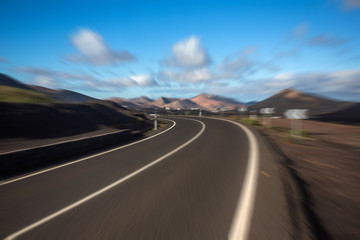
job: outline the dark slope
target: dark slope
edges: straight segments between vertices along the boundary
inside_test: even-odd
[[[32,89],[27,85],[22,83],[7,75],[0,73],[0,86],[7,86],[17,88],[29,90]]]
[[[68,90],[57,90],[46,88],[44,87],[31,85],[30,87],[34,90],[42,93],[47,95],[56,100],[62,102],[86,102],[91,101],[96,99],[80,93]]]
[[[317,96],[308,94],[292,89],[286,89],[262,101],[250,106],[248,110],[259,110],[262,108],[271,108],[275,107],[276,115],[280,115],[284,113],[287,109],[309,109],[309,114],[314,115],[333,112],[343,108],[350,105],[352,103],[332,100]]]

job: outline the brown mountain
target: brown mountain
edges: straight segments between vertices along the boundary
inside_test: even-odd
[[[226,109],[227,110],[235,109],[243,105],[245,105],[233,99],[214,95],[210,94],[207,94],[203,93],[191,99],[191,101],[195,102],[196,104],[200,106],[200,108],[211,111],[218,110],[222,108]]]
[[[163,107],[165,105],[175,101],[179,99],[177,98],[173,98],[161,97],[151,103],[154,104],[152,105],[159,107]]]
[[[138,104],[131,100],[125,99],[126,98],[112,97],[114,98],[110,98],[109,100],[118,104],[119,105],[120,105],[126,108],[140,108],[144,106],[142,104]]]
[[[166,104],[162,106],[163,108],[178,109],[190,109],[199,108],[199,105],[192,101],[188,99],[181,99],[173,101],[170,103]]]
[[[344,102],[333,100],[318,96],[301,92],[294,89],[289,88],[281,91],[278,93],[262,101],[250,106],[248,110],[259,110],[262,108],[275,108],[275,115],[282,115],[286,110],[291,109],[309,109],[309,114],[314,115],[328,113],[336,111],[350,105],[350,102]]]
[[[133,102],[141,104],[152,105],[152,104],[154,101],[154,100],[150,98],[145,96],[141,96],[141,97],[129,99]]]
[[[136,98],[130,99],[118,98],[114,98],[108,99],[129,108],[157,108],[184,109],[199,108],[205,110],[211,111],[215,110],[219,110],[223,108],[227,110],[235,109],[239,107],[245,105],[233,99],[215,95],[207,94],[203,93],[193,98],[189,99],[170,98],[166,97],[161,97],[155,100],[145,97]]]

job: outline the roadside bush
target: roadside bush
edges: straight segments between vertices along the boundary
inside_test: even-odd
[[[262,126],[262,124],[255,119],[246,118],[248,119],[243,119],[242,122],[248,125],[255,126]]]
[[[280,126],[273,125],[269,128],[276,131],[285,132],[289,132],[289,128],[287,128]]]

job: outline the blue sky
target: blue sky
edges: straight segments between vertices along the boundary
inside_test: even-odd
[[[360,0],[322,0],[280,1],[253,0],[235,1],[33,1],[13,1],[0,1],[2,12],[0,19],[0,71],[26,83],[53,88],[65,88],[99,98],[119,97],[130,98],[141,96],[156,98],[160,96],[177,97],[191,97],[204,92],[232,97],[242,101],[261,100],[285,88],[292,87],[304,91],[339,99],[360,101]]]

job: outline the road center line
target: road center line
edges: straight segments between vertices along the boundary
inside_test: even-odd
[[[198,120],[192,119],[188,119],[194,121],[199,122],[202,126],[201,130],[192,138],[180,146],[175,149],[143,167],[111,184],[93,193],[62,209],[61,209],[54,213],[16,232],[8,236],[3,240],[11,240],[47,222],[68,211],[88,201],[118,185],[149,168],[163,160],[182,149],[197,139],[204,131],[206,127],[204,123]]]
[[[0,181],[0,186],[12,183],[21,180],[37,175],[54,170],[60,168],[77,163],[102,155],[115,151],[134,145],[148,140],[164,133],[172,129],[176,124],[177,123],[173,121],[168,119],[169,121],[173,122],[173,125],[169,128],[161,132],[144,139],[142,139],[138,141],[112,149],[102,152],[83,158],[53,167],[49,168],[39,171],[13,179],[7,181],[1,182]]]

